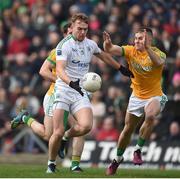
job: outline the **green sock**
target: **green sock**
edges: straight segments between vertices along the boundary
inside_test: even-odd
[[[126,149],[118,148],[117,151],[117,156],[122,156],[124,154],[125,150]]]
[[[72,158],[71,168],[76,167],[74,166],[79,166],[80,160],[80,156],[77,156],[73,155]]]
[[[23,122],[29,126],[31,126],[32,122],[36,119],[34,119],[29,116],[24,115],[22,121],[23,119]]]
[[[145,139],[144,139],[140,137],[139,138],[137,142],[137,145],[141,147],[143,147],[145,142]]]

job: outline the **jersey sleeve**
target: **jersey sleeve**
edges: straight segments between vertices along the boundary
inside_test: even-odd
[[[56,48],[56,59],[57,61],[62,60],[67,60],[68,55],[69,51],[67,47],[67,45],[58,45]]]
[[[48,57],[45,59],[48,61],[53,65],[55,66],[56,64],[56,52],[54,48],[50,53]]]
[[[132,50],[133,46],[127,45],[126,46],[122,46],[122,56],[127,57],[129,57],[131,52],[132,52]]]
[[[93,40],[92,42],[93,46],[93,53],[94,55],[99,54],[101,53],[101,49],[98,47],[97,42],[96,44]]]
[[[154,48],[154,52],[162,59],[165,60],[166,58],[166,54],[159,49],[158,48]]]

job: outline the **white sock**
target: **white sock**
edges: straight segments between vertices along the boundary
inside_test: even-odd
[[[68,141],[68,137],[63,136],[63,138],[61,138],[65,141]]]
[[[23,115],[22,120],[25,124],[25,119],[23,119],[27,116]]]
[[[141,152],[142,148],[142,147],[137,144],[136,145],[134,149],[134,151],[140,150]]]
[[[124,156],[116,156],[116,160],[118,163],[122,161],[123,157]]]
[[[48,160],[48,165],[53,164],[57,165],[56,164],[56,161],[54,160]]]

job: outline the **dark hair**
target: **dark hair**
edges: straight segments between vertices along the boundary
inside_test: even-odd
[[[83,13],[78,13],[74,15],[73,15],[71,19],[72,24],[73,23],[77,20],[80,20],[88,24],[89,21],[88,16],[87,16]]]
[[[72,23],[71,22],[67,22],[62,28],[62,30],[63,34],[67,34],[68,30],[68,28],[70,28]]]
[[[142,32],[146,31],[149,35],[153,36],[153,33],[151,28],[147,27],[143,27],[139,29],[138,32]]]

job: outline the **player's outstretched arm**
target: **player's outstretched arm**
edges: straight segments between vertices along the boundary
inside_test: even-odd
[[[55,66],[52,64],[47,60],[46,59],[40,69],[39,74],[45,79],[51,82],[55,82],[56,81],[56,77],[52,72],[52,68]]]
[[[103,41],[104,39],[103,45],[104,51],[110,53],[112,55],[122,56],[123,54],[122,47],[121,47],[117,45],[112,44],[112,42],[109,34],[105,31],[103,33]]]
[[[124,75],[129,77],[132,78],[134,77],[133,73],[127,68],[117,62],[107,53],[103,51],[102,50],[100,54],[97,54],[95,55],[107,64],[118,70]]]

